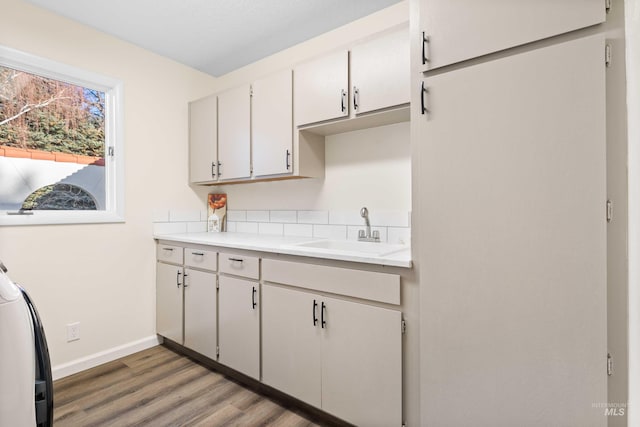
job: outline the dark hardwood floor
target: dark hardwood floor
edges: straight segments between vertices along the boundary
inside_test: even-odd
[[[161,345],[59,380],[54,383],[54,427],[115,426],[288,426],[300,427],[319,426],[304,416],[242,386],[220,374],[206,368],[184,356]]]

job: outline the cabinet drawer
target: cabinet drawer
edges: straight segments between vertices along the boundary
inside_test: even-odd
[[[328,292],[348,296],[393,304],[400,304],[400,276],[396,274],[383,273],[319,265],[269,259],[263,259],[262,279],[266,282],[279,283],[308,289]]]
[[[176,264],[183,264],[184,257],[183,256],[183,247],[161,244],[157,244],[157,252],[156,254],[158,262],[159,261]]]
[[[255,279],[259,279],[259,258],[242,255],[226,253],[219,253],[220,259],[219,264],[220,272]]]
[[[217,269],[217,252],[199,249],[191,248],[185,248],[185,266],[203,269],[205,270],[216,271]]]

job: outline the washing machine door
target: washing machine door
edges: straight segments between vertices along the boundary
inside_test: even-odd
[[[34,389],[35,371],[35,356],[33,330],[31,317],[20,290],[0,268],[0,426],[31,427],[36,426]]]

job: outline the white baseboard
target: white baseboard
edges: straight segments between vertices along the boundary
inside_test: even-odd
[[[161,342],[158,336],[154,335],[139,340],[116,347],[81,358],[59,365],[52,367],[52,372],[53,380],[60,379],[65,377],[97,366],[140,351],[156,346]]]

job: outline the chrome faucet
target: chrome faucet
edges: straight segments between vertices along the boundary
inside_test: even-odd
[[[359,230],[358,237],[358,241],[376,242],[380,242],[379,231],[375,230],[372,235],[372,233],[368,214],[368,210],[366,207],[362,207],[360,211],[360,215],[365,221],[365,226],[366,230]]]

